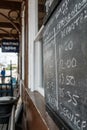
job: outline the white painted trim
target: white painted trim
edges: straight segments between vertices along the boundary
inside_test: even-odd
[[[37,90],[43,97],[45,96],[44,92],[44,88],[40,87],[38,87]]]
[[[34,71],[35,65],[35,61],[34,63],[35,59],[35,52],[34,39],[38,31],[38,0],[29,0],[28,3],[28,9],[29,7],[28,12],[28,25],[29,23],[28,30],[28,44],[29,42],[28,47],[29,45],[28,50],[29,48],[28,53],[29,51],[28,56],[29,60],[28,61],[28,69],[29,67],[28,72],[28,79],[29,83],[28,81],[28,86],[31,90],[32,91],[36,90],[35,89],[35,80],[34,82],[35,76],[34,77],[35,73],[35,69]]]
[[[42,56],[42,50],[41,52],[42,48],[42,37],[44,26],[43,24],[36,36],[34,40],[34,45],[35,43],[34,47],[35,45],[35,90],[37,90],[43,97],[44,95],[44,88],[41,87],[43,83],[43,79],[41,78],[43,78],[42,73],[42,59],[41,54]]]
[[[41,39],[43,30],[44,29],[44,25],[41,26],[41,27],[34,40],[34,44],[35,43]]]

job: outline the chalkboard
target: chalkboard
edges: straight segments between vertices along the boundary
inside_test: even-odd
[[[46,106],[48,106],[50,110],[51,115],[53,111],[54,118],[61,119],[65,125],[63,128],[65,130],[65,129],[70,130],[87,130],[87,0],[62,0],[61,2],[55,10],[50,18],[46,24],[45,27],[43,35],[43,64],[44,80],[45,96]]]

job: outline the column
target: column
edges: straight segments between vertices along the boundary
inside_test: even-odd
[[[28,84],[29,88],[33,91],[35,88],[35,81],[34,83],[35,79],[35,78],[34,74],[35,76],[34,66],[35,57],[33,56],[35,56],[34,51],[35,51],[34,44],[35,35],[37,34],[38,30],[38,0],[29,0],[28,5],[29,6],[28,10],[29,8],[28,13],[28,21],[29,27],[28,25],[29,29],[28,28],[29,35],[28,39],[29,38],[28,40],[29,44],[28,43],[29,47],[27,48],[29,48],[28,55],[29,59],[28,62],[29,60],[28,66],[29,64],[28,77],[29,77]]]

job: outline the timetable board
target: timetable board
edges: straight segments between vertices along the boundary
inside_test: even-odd
[[[50,112],[48,113],[52,114],[53,111],[53,115],[55,119],[56,117],[56,123],[58,118],[60,118],[64,125],[63,129],[66,130],[87,130],[87,0],[62,0],[55,10],[54,11],[49,19],[46,24],[45,27],[43,35],[43,69],[44,77],[43,79],[45,91],[45,96],[46,106],[49,108]]]

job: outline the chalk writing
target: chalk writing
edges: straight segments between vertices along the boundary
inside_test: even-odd
[[[66,28],[63,29],[63,31],[61,31],[61,36],[62,38],[71,33],[71,31],[75,30],[75,28],[85,20],[82,20],[87,18],[87,12],[85,10],[79,15],[78,16],[73,23],[69,24]]]
[[[70,75],[64,75],[62,72],[59,76],[59,83],[63,85],[63,84],[68,85],[75,86],[75,80],[74,76]]]
[[[70,91],[65,92],[67,93],[69,98],[68,102],[73,102],[71,103],[75,106],[77,106],[78,102],[77,104],[77,99],[79,99],[79,96],[75,94],[72,95]]]
[[[59,88],[59,93],[61,98],[62,97],[63,98],[65,94],[64,93],[64,88]]]
[[[55,10],[49,18],[46,24],[45,30],[43,36],[43,41],[44,45],[43,46],[45,49],[44,57],[45,65],[44,69],[45,71],[45,84],[47,105],[51,106],[53,111],[58,115],[69,125],[72,130],[86,130],[87,128],[87,121],[85,113],[86,114],[87,113],[86,106],[87,106],[85,98],[87,95],[86,90],[85,92],[87,85],[86,86],[87,78],[87,73],[86,69],[87,63],[87,59],[86,54],[84,56],[83,52],[85,53],[87,49],[86,44],[87,46],[87,40],[86,36],[87,32],[86,25],[87,27],[87,0],[63,0],[65,1],[61,1],[59,6]],[[85,48],[85,52],[84,51],[84,47]]]
[[[78,67],[77,66],[77,61],[74,57],[71,59],[67,59],[64,63],[64,60],[62,59],[60,60],[59,65],[60,69],[64,69],[69,68],[67,69],[72,68]]]
[[[73,42],[71,40],[67,42],[66,41],[64,45],[65,51],[71,50],[70,51],[73,49]]]
[[[75,80],[74,76],[66,75],[66,85],[70,85],[75,86]]]
[[[72,68],[70,67],[75,68],[77,65],[77,60],[73,57],[72,59],[68,59],[66,63],[65,63],[67,67],[68,68]]]
[[[62,58],[59,62],[59,66],[61,69],[65,69],[65,67],[64,60]]]
[[[85,130],[83,129],[87,127],[87,122],[85,120],[81,120],[80,117],[80,115],[76,113],[77,114],[73,114],[70,110],[65,107],[61,106],[62,111],[61,114],[63,115],[70,121],[80,130]]]
[[[86,0],[82,0],[84,1],[80,2],[74,6],[74,8],[71,12],[66,15],[64,15],[64,16],[59,22],[58,20],[57,28],[58,34],[60,30],[60,29],[65,27],[65,25],[66,27],[68,23],[73,19],[75,18],[73,17],[76,17],[85,7],[87,3],[86,4],[87,1]],[[63,12],[61,8],[60,7],[59,13]],[[86,18],[85,15],[86,15],[86,11],[85,10],[84,15],[85,13],[84,18]],[[58,18],[59,15],[57,14],[55,17]],[[83,18],[82,16],[81,20]],[[76,26],[72,26],[74,27]],[[56,16],[57,16],[58,17],[56,17]],[[74,28],[74,29],[75,29],[76,28]]]
[[[65,78],[63,73],[62,72],[59,76],[59,84],[62,84],[63,85],[65,81]]]
[[[56,20],[61,14],[65,15],[67,13],[68,9],[68,4],[70,0],[65,0],[67,1],[63,1],[65,2],[63,3],[61,8],[58,10],[57,11],[56,15],[55,13]]]

